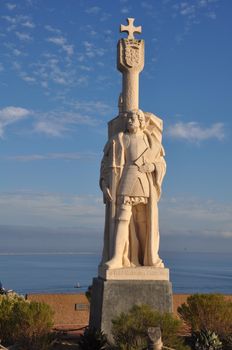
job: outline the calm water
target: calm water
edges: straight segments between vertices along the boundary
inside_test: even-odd
[[[39,292],[56,293],[83,292],[91,284],[92,278],[97,275],[97,266],[100,260],[100,256],[96,254],[41,254],[37,255],[0,255],[0,280],[5,288],[12,289],[22,294]],[[168,252],[161,254],[166,266],[170,268],[171,280],[173,284],[173,289],[175,293],[214,292],[219,292],[227,294],[232,294],[232,254],[202,253],[180,253]],[[79,289],[73,288],[78,282],[82,286]]]

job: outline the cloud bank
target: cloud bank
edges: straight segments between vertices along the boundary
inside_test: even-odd
[[[26,191],[18,191],[16,192],[0,193],[0,238],[2,247],[8,243],[6,230],[17,236],[17,232],[28,232],[28,237],[30,237],[31,247],[35,247],[36,241],[34,232],[40,232],[45,238],[43,243],[46,248],[46,232],[54,233],[53,239],[64,237],[56,245],[62,252],[62,243],[67,232],[71,232],[75,243],[80,239],[80,247],[85,241],[85,233],[88,237],[92,237],[89,242],[91,250],[103,240],[104,220],[104,207],[101,196],[91,195],[82,196],[57,193],[42,193]],[[193,247],[203,250],[220,251],[220,247],[225,251],[230,250],[232,241],[232,203],[223,203],[199,198],[195,198],[175,197],[177,198],[164,198],[160,203],[160,228],[162,245],[162,249],[176,250],[185,249],[193,250]],[[11,240],[12,250],[17,250],[17,245]],[[12,224],[12,218],[14,218],[14,226],[11,230]]]
[[[167,131],[167,135],[174,139],[181,139],[186,140],[192,142],[199,142],[211,139],[216,139],[220,141],[224,139],[225,137],[225,128],[223,123],[215,123],[208,127],[204,127],[202,126],[197,122],[189,122],[187,123],[179,122],[175,124],[168,127]]]
[[[0,138],[3,138],[5,129],[10,125],[22,120],[28,117],[31,113],[28,109],[23,108],[19,107],[10,106],[2,109],[0,109]]]

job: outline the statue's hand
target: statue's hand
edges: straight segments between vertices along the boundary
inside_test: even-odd
[[[139,167],[139,171],[143,173],[150,173],[154,171],[155,169],[155,165],[152,163],[147,163],[143,164],[143,165]]]
[[[106,201],[110,201],[110,203],[113,199],[109,189],[106,185],[104,181],[102,181],[102,190],[105,197]]]

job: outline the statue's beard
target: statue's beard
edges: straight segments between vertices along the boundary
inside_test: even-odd
[[[127,126],[129,133],[136,133],[137,132],[139,128],[136,126],[132,125],[128,125],[128,128]]]

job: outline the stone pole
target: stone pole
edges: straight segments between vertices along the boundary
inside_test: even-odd
[[[133,26],[134,18],[127,18],[128,24],[127,26],[121,25],[120,28],[120,32],[127,32],[129,36],[125,39],[120,39],[118,43],[117,50],[117,66],[118,70],[122,73],[123,77],[122,84],[123,108],[123,112],[139,108],[139,73],[143,70],[144,64],[144,40],[138,40],[134,38],[134,33],[141,33],[142,29],[141,26],[137,27]]]

